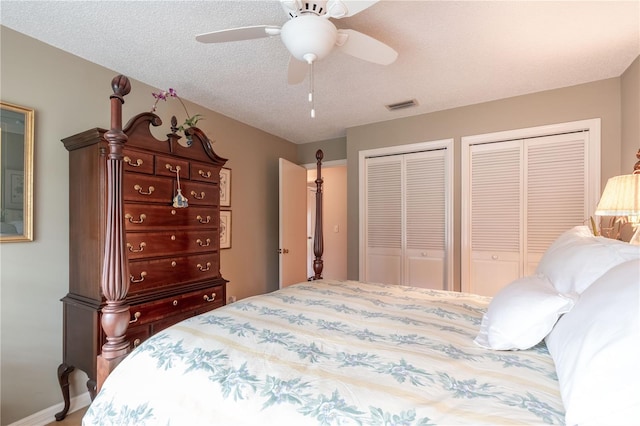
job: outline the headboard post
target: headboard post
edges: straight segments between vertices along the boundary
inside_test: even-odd
[[[104,259],[101,280],[101,288],[106,303],[102,309],[101,324],[106,336],[106,341],[97,360],[97,392],[99,392],[104,381],[109,374],[130,351],[129,341],[125,338],[130,316],[126,297],[129,287],[129,274],[125,244],[124,232],[122,183],[123,177],[123,147],[128,138],[122,129],[122,106],[125,97],[131,90],[130,80],[125,76],[119,75],[112,80],[112,87],[114,94],[110,96],[111,106],[111,126],[104,136],[108,143],[109,149],[107,157],[107,209]]]
[[[317,165],[317,174],[315,182],[316,184],[316,214],[314,238],[314,252],[315,258],[313,266],[314,272],[314,280],[322,279],[323,262],[322,258],[323,252],[323,222],[322,211],[323,213],[322,202],[323,198],[322,187],[323,181],[321,173],[321,167],[323,156],[323,151],[318,149],[316,153]]]

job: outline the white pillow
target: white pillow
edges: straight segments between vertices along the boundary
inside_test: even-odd
[[[640,423],[640,307],[640,259],[617,265],[593,283],[581,296],[572,311],[563,316],[546,339],[546,343],[555,363],[561,393],[565,407],[567,425],[636,425]]]
[[[574,306],[574,298],[570,296],[559,294],[545,277],[537,276],[530,276],[517,280],[500,290],[491,301],[487,310],[483,317],[479,333],[474,342],[482,347],[498,350],[525,349],[531,348],[543,340],[551,330],[561,314],[569,311]]]
[[[640,246],[634,245],[613,239],[593,235],[587,226],[578,226],[562,234],[548,249],[544,254],[537,267],[536,274],[541,274],[548,277],[558,291],[562,293],[582,293],[599,277],[613,267],[628,260],[640,259]]]

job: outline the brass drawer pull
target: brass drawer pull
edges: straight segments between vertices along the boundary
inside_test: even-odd
[[[201,271],[204,272],[209,270],[212,263],[208,262],[206,263],[206,267],[204,267],[200,264],[197,264],[197,268]]]
[[[181,167],[176,165],[175,170],[171,164],[166,163],[165,165],[166,169],[170,170],[173,173],[178,173],[181,169]]]
[[[212,175],[213,174],[209,171],[205,172],[202,170],[198,170],[198,174],[202,177],[206,178],[210,178]]]
[[[195,199],[202,200],[205,198],[205,192],[201,192],[199,195],[197,192],[193,191],[191,191],[191,194]]]
[[[142,340],[138,338],[133,341],[133,347],[136,348],[140,345],[141,341]]]
[[[137,184],[134,186],[134,190],[136,190],[139,194],[144,195],[150,195],[154,192],[155,188],[153,186],[149,186],[149,187],[148,191],[145,192],[141,186]]]
[[[130,282],[133,283],[139,283],[144,281],[147,274],[147,272],[146,271],[142,271],[140,275],[140,279],[135,279],[133,275],[130,275]]]
[[[178,304],[178,300],[173,300],[172,304],[173,306],[177,306]]]
[[[143,160],[141,159],[137,159],[135,163],[133,163],[130,157],[126,156],[124,158],[124,162],[126,163],[132,167],[139,167],[143,164]]]
[[[146,215],[144,214],[140,214],[139,219],[140,220],[135,220],[131,214],[127,213],[126,215],[125,213],[125,219],[127,219],[130,223],[139,224],[143,223],[146,218]]]
[[[127,243],[127,247],[129,251],[130,252],[135,253],[142,252],[146,246],[146,244],[145,242],[141,242],[139,245],[139,249],[134,249],[132,244],[131,243]]]
[[[206,241],[206,245],[201,239],[197,239],[196,242],[200,247],[206,247],[210,246],[210,242],[211,242],[210,238],[207,238]]]
[[[141,316],[141,312],[137,311],[134,315],[134,319],[130,320],[130,324],[137,322]]]
[[[198,214],[197,219],[200,223],[207,224],[210,222],[211,218],[212,217],[208,216],[207,215],[206,220],[201,216],[199,215]]]
[[[215,300],[216,294],[215,292],[211,294],[211,297],[205,294],[203,297],[203,299],[207,302],[211,302]]]

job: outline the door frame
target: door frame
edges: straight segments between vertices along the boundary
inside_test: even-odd
[[[454,244],[454,212],[453,208],[454,196],[454,138],[446,139],[364,150],[359,151],[358,155],[359,167],[359,256],[359,280],[363,280],[365,276],[366,260],[366,235],[365,206],[366,190],[365,186],[366,160],[372,157],[409,154],[424,151],[442,149],[446,149],[445,162],[446,173],[445,178],[445,190],[446,194],[445,211],[446,222],[445,231],[445,277],[444,290],[453,290],[454,260],[453,256]]]

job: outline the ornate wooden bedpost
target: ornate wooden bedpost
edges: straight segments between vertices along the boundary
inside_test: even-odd
[[[313,266],[314,272],[314,280],[322,279],[323,262],[322,258],[323,252],[323,233],[322,226],[323,222],[322,213],[322,195],[322,188],[323,180],[321,174],[321,167],[323,156],[323,151],[319,149],[316,153],[317,165],[317,174],[315,182],[316,184],[316,214],[314,238],[314,252],[315,258]]]
[[[106,336],[106,342],[102,347],[102,352],[97,358],[97,392],[99,392],[104,381],[109,374],[130,351],[130,343],[125,337],[130,317],[126,296],[129,288],[129,274],[125,248],[123,209],[123,193],[122,189],[123,171],[123,147],[128,138],[122,129],[122,106],[124,98],[131,90],[130,82],[126,76],[118,75],[112,81],[112,87],[114,94],[110,96],[111,104],[111,123],[110,130],[103,135],[109,144],[109,152],[107,158],[107,210],[104,258],[101,285],[106,304],[102,309],[101,323]]]

